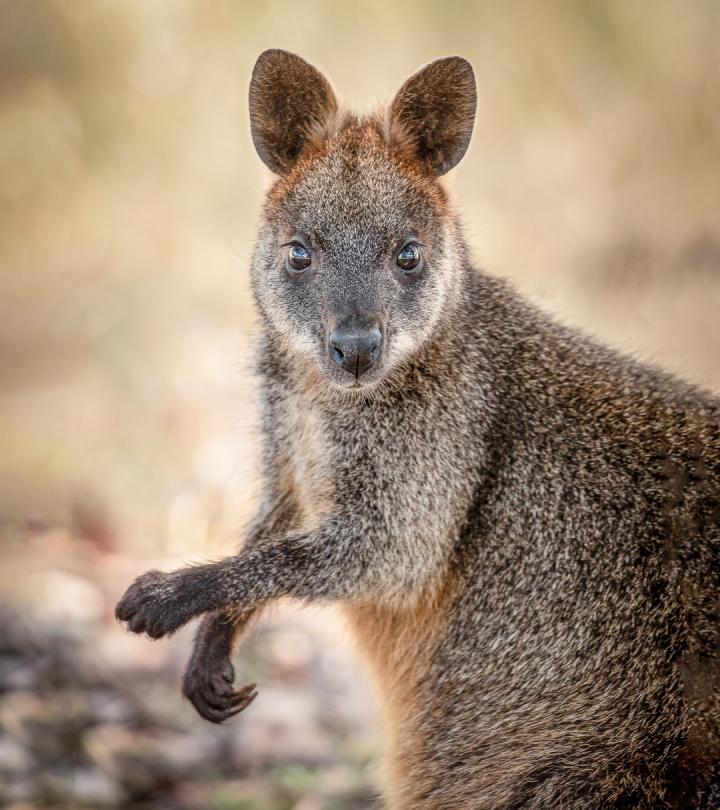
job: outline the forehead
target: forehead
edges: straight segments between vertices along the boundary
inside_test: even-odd
[[[411,233],[429,230],[444,208],[444,193],[440,187],[395,155],[376,126],[371,123],[353,123],[330,140],[321,151],[302,165],[286,185],[277,208],[282,227],[289,231],[304,233],[322,242],[331,242],[344,235],[374,241],[401,238]]]

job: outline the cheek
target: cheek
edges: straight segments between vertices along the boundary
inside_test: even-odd
[[[446,268],[436,264],[429,272],[428,276],[413,287],[402,292],[398,297],[391,313],[391,322],[390,329],[392,337],[389,347],[389,360],[399,361],[417,351],[423,343],[432,333],[442,315],[448,296],[451,280]]]
[[[310,358],[315,357],[317,350],[317,341],[313,339],[312,335],[302,333],[297,331],[286,336],[286,338],[294,353],[305,358]]]
[[[417,343],[416,337],[409,331],[400,331],[395,333],[390,345],[390,358],[393,360],[399,360],[411,354]]]
[[[429,322],[433,324],[439,313],[443,299],[443,294],[441,278],[430,270],[427,275],[418,279],[411,284],[405,283],[400,289],[391,306],[392,327],[397,332],[422,330]]]
[[[293,352],[304,357],[314,356],[318,351],[319,318],[317,306],[311,289],[281,278],[277,283],[268,286],[266,293],[267,303],[265,310],[286,347]]]
[[[445,272],[440,271],[433,277],[432,282],[424,292],[423,301],[423,320],[428,332],[434,327],[441,315],[446,299],[447,294],[448,276]]]

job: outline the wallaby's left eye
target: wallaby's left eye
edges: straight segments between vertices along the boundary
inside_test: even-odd
[[[397,265],[406,273],[410,273],[418,268],[421,258],[420,247],[414,243],[408,243],[399,251],[396,261]]]
[[[287,261],[289,266],[294,272],[299,273],[303,272],[311,265],[311,255],[309,250],[299,243],[293,243],[290,247],[288,254]]]

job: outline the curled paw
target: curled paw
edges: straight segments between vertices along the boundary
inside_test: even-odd
[[[236,690],[233,685],[234,677],[234,668],[229,660],[221,661],[205,660],[199,663],[191,662],[184,676],[182,689],[184,696],[188,699],[203,718],[214,723],[220,723],[244,710],[258,694],[253,683]]]
[[[126,622],[129,630],[135,633],[145,633],[152,638],[159,638],[178,629],[192,617],[188,610],[188,605],[183,598],[182,579],[177,573],[165,573],[152,570],[138,577],[127,590],[116,607],[115,614],[120,621]]]

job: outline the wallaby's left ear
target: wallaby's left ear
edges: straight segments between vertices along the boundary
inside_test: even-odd
[[[392,142],[408,149],[430,174],[438,176],[446,173],[457,165],[467,149],[472,133],[477,103],[476,87],[473,69],[468,61],[460,57],[455,56],[439,59],[432,62],[411,76],[397,93],[389,109],[389,133]]]

